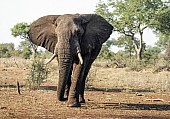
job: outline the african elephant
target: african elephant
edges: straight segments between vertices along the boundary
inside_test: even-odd
[[[57,91],[57,96],[58,100],[63,101],[65,100],[64,95],[66,86],[68,91],[68,99],[67,103],[69,107],[78,107],[82,105],[80,103],[85,103],[84,94],[85,80],[88,74],[90,68],[93,62],[96,58],[100,51],[103,43],[109,38],[112,32],[113,27],[102,17],[96,14],[66,14],[64,15],[50,15],[42,17],[35,21],[30,25],[30,29],[28,33],[31,42],[37,45],[45,48],[49,51],[53,53],[53,55],[48,62],[49,62],[55,58],[53,57],[57,57],[59,66],[59,77]]]

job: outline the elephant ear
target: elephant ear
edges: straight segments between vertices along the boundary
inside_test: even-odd
[[[30,25],[30,30],[28,31],[28,35],[30,39],[30,41],[36,45],[43,47],[49,51],[53,53],[54,53],[55,46],[57,42],[57,34],[55,33],[55,29],[57,25],[56,22],[56,21],[59,16],[60,15],[50,15],[42,17],[35,21]]]
[[[107,22],[104,18],[99,15],[95,14],[85,14],[80,16],[85,19],[87,20],[85,21],[89,21],[85,23],[86,28],[85,26],[85,32],[82,39],[81,40],[81,46],[82,52],[83,54],[91,51],[88,50],[91,50],[95,48],[95,47],[99,45],[101,46],[110,36],[112,32],[113,28],[113,26]]]

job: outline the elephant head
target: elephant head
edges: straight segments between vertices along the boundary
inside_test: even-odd
[[[68,14],[64,15],[51,15],[42,17],[35,21],[31,24],[30,29],[28,33],[31,42],[39,46],[41,46],[45,48],[49,51],[53,53],[53,55],[50,59],[49,62],[54,59],[54,57],[58,56],[59,70],[59,80],[57,93],[58,97],[59,100],[63,100],[65,87],[70,74],[72,65],[75,59],[79,59],[78,63],[82,65],[83,64],[83,60],[82,55],[84,55],[90,52],[94,49],[99,45],[102,45],[109,37],[112,32],[113,27],[103,18],[101,16],[94,14]]]

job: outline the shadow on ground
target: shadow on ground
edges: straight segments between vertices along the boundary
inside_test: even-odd
[[[87,105],[89,105],[93,107],[93,108],[97,108],[110,109],[114,109],[129,110],[155,110],[166,111],[170,110],[170,104],[143,104],[127,103],[98,103],[88,102]]]
[[[57,90],[57,86],[41,86],[40,85],[39,90],[51,90],[56,91]],[[0,85],[0,88],[17,88],[17,85]],[[21,88],[27,87],[24,85],[20,85],[20,89]]]
[[[119,88],[99,88],[91,87],[85,90],[92,91],[96,91],[109,92],[157,92],[155,90],[145,89],[133,89]]]
[[[92,87],[85,89],[88,91],[95,91],[110,92],[157,92],[155,90],[143,89],[133,89],[119,88],[99,88]],[[57,86],[40,86],[40,88],[38,89],[43,90],[51,90],[56,91],[57,90]],[[17,85],[0,85],[0,88],[17,88]],[[20,85],[20,89],[21,88],[25,87],[25,85]]]
[[[144,89],[133,89],[119,88],[101,88],[89,87],[85,90],[90,91],[95,91],[110,92],[158,92],[156,90]],[[40,86],[40,88],[38,89],[43,90],[51,90],[56,91],[57,90],[57,86]],[[1,88],[17,88],[17,85],[11,85],[5,84],[7,85],[0,85]],[[25,85],[20,85],[20,88],[25,87]]]

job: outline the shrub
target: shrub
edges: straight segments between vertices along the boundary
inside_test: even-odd
[[[93,68],[91,68],[86,79],[85,88],[87,89],[91,88],[90,82],[93,82],[97,77],[97,70]]]
[[[37,58],[33,59],[29,67],[27,68],[29,68],[29,72],[27,78],[28,87],[31,89],[39,89],[41,83],[46,79],[47,79],[48,73],[49,73],[48,69],[44,64],[44,60],[39,58],[40,57],[35,57]]]
[[[22,58],[26,59],[30,59],[31,54],[32,56],[32,52],[29,48],[25,48],[22,53]]]
[[[169,61],[163,58],[159,58],[161,59],[157,59],[159,60],[156,62],[154,67],[153,68],[153,72],[155,73],[163,71],[170,71],[170,68]]]
[[[144,69],[145,67],[146,69],[147,64],[145,60],[141,60],[141,61],[134,59],[132,59],[128,61],[128,66],[130,69],[130,70],[139,72],[140,71]]]

